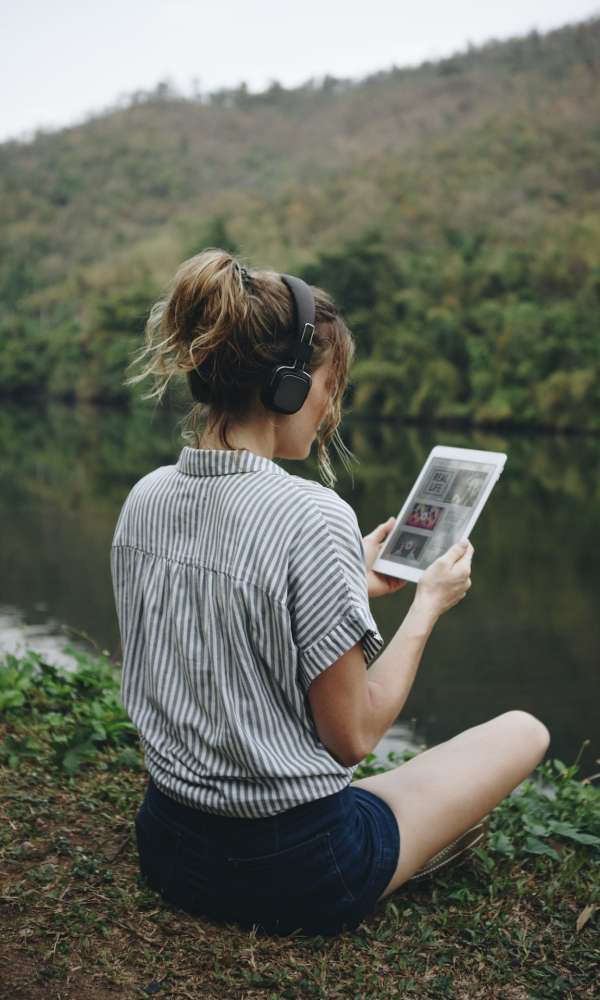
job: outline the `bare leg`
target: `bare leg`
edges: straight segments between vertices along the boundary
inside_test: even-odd
[[[377,775],[357,780],[354,785],[368,790],[386,801],[396,815],[401,835],[400,857],[394,876],[380,898],[387,896],[406,881],[430,858],[485,816],[530,774],[545,755],[551,737],[544,723],[525,711],[513,710],[467,730],[448,741],[431,748],[398,767]]]

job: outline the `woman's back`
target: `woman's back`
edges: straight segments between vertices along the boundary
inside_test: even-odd
[[[222,815],[253,817],[271,815],[340,790],[350,782],[353,771],[336,760],[319,739],[305,698],[311,681],[359,639],[368,665],[384,643],[369,609],[366,574],[360,531],[353,509],[330,488],[290,474],[270,459],[244,449],[230,451],[184,447],[176,464],[154,470],[135,485],[123,505],[112,542],[111,567],[123,647],[122,699],[144,745],[147,769],[158,787],[180,802]]]

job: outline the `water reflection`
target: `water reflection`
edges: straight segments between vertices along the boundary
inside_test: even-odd
[[[596,558],[600,518],[599,441],[591,437],[525,435],[354,422],[347,416],[342,437],[360,459],[351,477],[338,462],[338,492],[355,508],[363,534],[392,514],[396,515],[430,449],[437,443],[507,452],[507,467],[474,531],[473,585],[464,601],[441,618],[426,649],[417,679],[399,721],[378,750],[435,743],[510,708],[524,708],[539,716],[551,729],[551,754],[572,762],[586,736],[594,742],[582,757],[582,770],[591,773],[599,753],[598,668],[600,657],[600,632],[597,610],[600,572]],[[56,628],[63,624],[88,634],[115,659],[120,659],[120,645],[110,579],[109,548],[119,508],[134,482],[156,466],[174,463],[183,444],[178,423],[183,409],[158,409],[144,403],[132,412],[55,404],[45,409],[4,404],[0,416],[1,481],[0,486],[0,603],[6,611],[0,621],[0,647],[22,629],[36,649],[47,631],[58,653]],[[386,642],[400,624],[415,591],[411,583],[402,592],[372,601],[372,609]],[[319,479],[314,456],[305,462],[280,461],[290,473]]]
[[[47,662],[67,670],[75,670],[77,666],[77,658],[65,651],[71,647],[87,653],[95,652],[93,644],[80,641],[69,634],[69,629],[62,623],[46,616],[38,623],[28,622],[20,609],[6,605],[0,605],[0,655],[10,654],[20,658],[30,649],[41,654]]]

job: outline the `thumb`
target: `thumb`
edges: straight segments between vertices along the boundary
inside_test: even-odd
[[[373,533],[377,541],[383,540],[386,537],[393,527],[395,522],[395,517],[390,516],[386,521],[377,526]]]

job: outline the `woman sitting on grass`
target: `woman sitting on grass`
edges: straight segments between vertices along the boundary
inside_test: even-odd
[[[164,899],[189,912],[285,935],[294,930],[329,935],[355,926],[383,899],[442,859],[481,837],[480,821],[537,767],[549,744],[547,727],[525,711],[510,711],[466,731],[387,772],[353,781],[354,767],[373,750],[397,718],[409,694],[426,642],[439,618],[465,596],[471,585],[472,544],[457,544],[428,568],[417,586],[410,609],[386,649],[368,602],[405,584],[371,570],[381,545],[394,527],[393,517],[362,539],[354,510],[336,494],[326,445],[333,439],[343,461],[348,453],[337,434],[355,341],[327,293],[269,270],[246,270],[231,254],[211,248],[182,263],[164,299],[154,305],[146,327],[146,368],[129,383],[151,375],[158,381],[153,394],[161,398],[171,376],[185,372],[195,399],[188,440],[175,464],[157,468],[133,485],[120,513],[111,549],[111,567],[123,649],[122,699],[143,744],[149,782],[135,822],[141,872]],[[307,368],[306,396],[285,412],[272,387],[277,367],[292,362],[296,350]],[[305,460],[316,437],[322,484],[286,472],[274,459]],[[315,312],[312,339],[299,340],[311,307]]]

